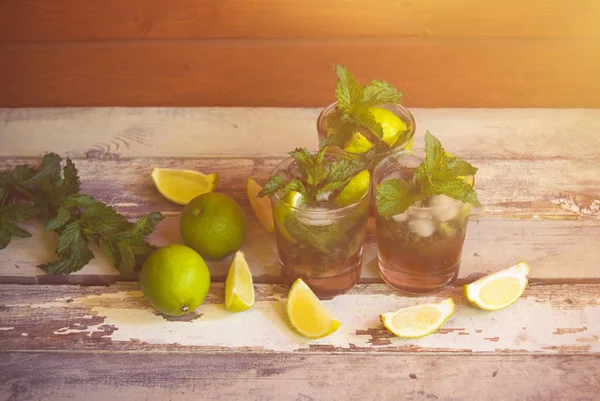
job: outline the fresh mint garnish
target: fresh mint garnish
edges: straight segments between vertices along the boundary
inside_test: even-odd
[[[98,244],[112,260],[114,266],[126,277],[132,276],[135,270],[155,248],[144,240],[163,218],[162,214],[153,212],[132,223],[113,209],[89,196],[80,193],[80,181],[77,170],[73,162],[67,158],[63,168],[58,154],[50,153],[44,157],[40,166],[36,169],[23,165],[17,166],[11,171],[0,172],[0,250],[8,246],[12,237],[30,238],[31,234],[16,224],[37,217],[44,221],[45,229],[55,231],[58,235],[57,260],[38,266],[50,274],[68,274],[79,270],[95,257],[89,248],[90,243]]]
[[[317,154],[311,153],[304,148],[297,148],[289,153],[296,163],[300,177],[287,180],[279,175],[275,175],[270,178],[259,193],[258,197],[271,196],[280,192],[296,191],[301,193],[305,203],[321,201],[327,201],[332,193],[346,185],[357,173],[365,169],[365,164],[359,160],[344,158],[325,158],[326,148],[321,149]]]
[[[388,218],[404,212],[413,204],[434,195],[442,194],[467,203],[477,207],[481,206],[476,193],[472,186],[459,177],[474,176],[478,169],[462,159],[447,155],[438,139],[427,131],[425,135],[426,149],[425,160],[416,168],[412,177],[408,180],[390,179],[384,181],[377,187],[376,204],[378,212],[381,216]]]
[[[335,91],[338,104],[337,109],[328,116],[327,123],[334,133],[322,141],[321,147],[332,146],[342,147],[358,131],[374,143],[382,143],[383,129],[371,113],[369,109],[376,106],[399,103],[404,94],[387,82],[374,79],[370,84],[363,86],[358,82],[353,74],[345,67],[338,65],[335,70],[338,77]],[[405,142],[400,138],[398,143]]]

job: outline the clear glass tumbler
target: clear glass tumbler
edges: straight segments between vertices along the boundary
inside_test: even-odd
[[[282,275],[289,286],[298,278],[302,278],[319,298],[331,298],[350,290],[357,282],[361,274],[363,247],[366,235],[368,212],[371,195],[370,190],[356,202],[344,207],[338,207],[332,202],[303,203],[302,198],[298,193],[292,192],[275,194],[271,197],[273,208],[276,241]],[[284,179],[298,178],[298,165],[292,157],[280,162],[271,175],[281,175]],[[325,157],[349,157],[341,152],[328,152]]]
[[[387,218],[376,212],[376,233],[378,248],[378,265],[381,277],[389,285],[398,291],[415,295],[435,293],[452,283],[458,276],[471,205],[444,195],[433,195],[418,205],[413,204],[403,213]],[[374,192],[378,191],[377,186],[387,179],[410,179],[425,157],[424,149],[398,151],[385,158],[376,166],[372,183]],[[465,177],[466,182],[474,183],[474,177]]]

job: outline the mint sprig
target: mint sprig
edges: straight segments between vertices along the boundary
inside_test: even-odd
[[[335,91],[338,104],[337,109],[328,116],[327,124],[332,129],[333,134],[324,139],[320,146],[325,147],[331,145],[341,147],[358,131],[375,143],[382,143],[383,131],[382,127],[375,119],[369,110],[371,107],[389,104],[399,103],[404,94],[387,82],[378,80],[374,80],[366,86],[362,86],[351,72],[345,67],[338,65],[335,70],[338,77]]]
[[[37,217],[43,221],[45,229],[55,231],[58,235],[57,260],[37,266],[51,274],[68,274],[79,270],[95,257],[89,247],[93,243],[101,247],[112,260],[114,266],[126,277],[131,277],[136,269],[154,249],[145,239],[163,218],[162,214],[155,212],[150,213],[135,222],[131,222],[110,207],[88,195],[80,193],[80,180],[74,163],[67,158],[63,167],[61,158],[57,154],[51,153],[44,157],[40,166],[36,169],[26,165],[17,166],[11,171],[0,172],[0,250],[9,245],[12,237],[30,238],[31,234],[16,224]]]
[[[287,180],[280,175],[275,175],[270,178],[259,193],[258,197],[270,196],[282,192],[296,191],[302,194],[303,199],[306,203],[329,200],[333,192],[343,187],[359,172],[366,168],[364,163],[359,160],[344,158],[325,158],[326,148],[322,148],[318,153],[314,154],[303,148],[297,148],[289,153],[296,163],[301,177]]]
[[[425,135],[426,149],[425,160],[415,170],[413,175],[409,180],[389,179],[382,182],[377,188],[376,205],[379,215],[388,218],[404,212],[413,204],[434,195],[442,194],[467,203],[477,207],[481,206],[476,192],[472,186],[459,177],[475,175],[478,169],[462,159],[447,155],[439,140],[427,131]]]

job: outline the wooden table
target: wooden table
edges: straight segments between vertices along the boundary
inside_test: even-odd
[[[223,308],[223,282],[229,260],[209,264],[214,281],[207,299],[192,315],[170,319],[156,313],[141,294],[138,283],[120,281],[118,273],[101,253],[81,271],[68,276],[47,276],[35,265],[53,259],[56,237],[42,231],[40,223],[27,223],[35,238],[14,240],[0,255],[0,400],[122,399],[127,400],[329,400],[400,399],[597,400],[600,384],[600,110],[568,109],[556,110],[414,109],[418,124],[416,146],[420,146],[425,128],[438,136],[450,152],[460,155],[480,168],[477,185],[483,207],[473,211],[469,225],[460,276],[455,286],[431,297],[405,298],[382,283],[378,276],[372,237],[368,240],[361,282],[350,292],[325,303],[343,321],[340,330],[325,339],[310,341],[295,334],[287,324],[282,306],[288,290],[281,282],[273,237],[257,224],[244,193],[248,175],[264,182],[274,165],[296,146],[317,147],[315,122],[319,109],[153,109],[0,109],[0,170],[24,163],[36,163],[44,152],[53,151],[74,159],[83,182],[83,190],[132,217],[157,209],[167,216],[151,239],[156,246],[180,241],[176,224],[182,208],[165,200],[155,189],[148,175],[154,166],[195,169],[220,174],[219,190],[234,196],[246,210],[250,231],[244,249],[256,280],[257,304],[247,312],[232,315]],[[466,305],[460,285],[522,260],[531,264],[531,280],[523,298],[510,308],[490,314]],[[438,333],[418,340],[395,339],[382,327],[377,314],[404,306],[436,300],[451,296],[457,304],[457,312]]]

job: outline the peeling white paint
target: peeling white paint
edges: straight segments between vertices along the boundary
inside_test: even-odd
[[[0,331],[7,331],[14,330],[14,327],[0,327]]]
[[[583,201],[578,202],[577,197],[570,195],[566,198],[559,198],[551,200],[551,203],[558,205],[565,210],[582,215],[587,216],[597,215],[600,219],[600,199],[587,199]],[[580,202],[585,203],[585,206],[581,205]]]
[[[559,352],[559,347],[580,346],[589,346],[589,352],[600,352],[600,342],[583,342],[577,339],[600,337],[600,306],[591,306],[580,309],[566,309],[553,307],[547,303],[538,302],[534,297],[524,298],[505,310],[494,312],[481,311],[466,304],[462,298],[456,297],[457,310],[440,332],[421,339],[407,340],[396,338],[379,338],[380,342],[392,341],[389,345],[371,345],[371,334],[359,335],[355,332],[371,329],[382,329],[378,314],[398,308],[436,300],[435,298],[407,298],[394,294],[346,294],[324,303],[342,323],[340,329],[328,337],[317,340],[307,339],[295,333],[289,325],[286,317],[283,300],[258,302],[250,310],[240,313],[232,313],[226,310],[222,304],[203,304],[195,311],[202,316],[191,322],[166,321],[151,308],[120,307],[129,303],[110,306],[110,299],[123,300],[129,297],[136,298],[144,296],[138,291],[132,291],[75,298],[72,304],[89,307],[96,316],[104,317],[104,323],[80,329],[65,327],[55,331],[56,335],[103,332],[114,341],[127,341],[136,340],[153,344],[177,344],[183,346],[228,347],[250,347],[282,352],[291,352],[306,349],[312,344],[333,346],[337,348],[362,347],[378,348],[412,346],[431,349],[456,350],[466,349],[475,352],[493,352],[499,349],[509,349],[533,352]],[[554,334],[558,328],[586,327],[586,330],[573,333]],[[118,329],[111,333],[98,329],[104,325],[113,325]]]
[[[29,335],[27,334],[29,333],[21,333],[21,336],[25,336],[24,337]]]

